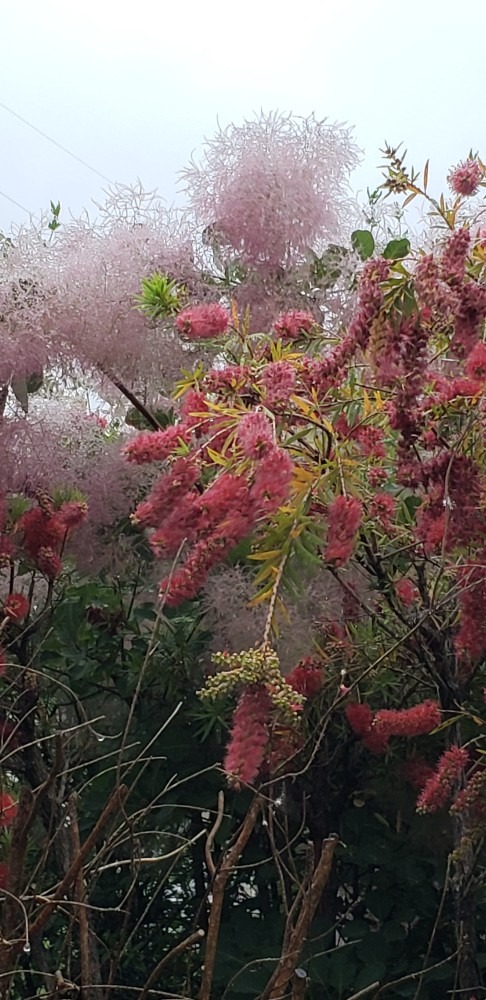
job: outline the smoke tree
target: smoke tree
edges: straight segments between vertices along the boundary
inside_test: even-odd
[[[206,147],[205,160],[185,171],[189,207],[181,219],[170,219],[155,200],[113,198],[96,226],[74,224],[47,240],[29,232],[5,250],[1,314],[4,477],[2,519],[2,833],[3,941],[0,957],[5,996],[80,991],[85,996],[281,997],[329,995],[468,996],[484,995],[485,680],[485,532],[486,238],[481,228],[485,167],[472,155],[449,174],[449,198],[430,196],[427,171],[410,173],[400,152],[387,147],[383,194],[424,199],[431,215],[423,250],[375,219],[381,193],[373,194],[370,229],[349,197],[346,178],[358,155],[346,130],[270,116],[221,133]],[[72,400],[45,391],[50,375],[107,401],[106,418],[84,416]]]

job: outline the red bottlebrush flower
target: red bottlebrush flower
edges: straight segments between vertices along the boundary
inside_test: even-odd
[[[19,521],[24,534],[24,549],[35,563],[39,549],[51,549],[55,552],[63,543],[66,533],[66,528],[55,514],[46,513],[39,507],[34,507],[27,511]]]
[[[36,564],[38,568],[49,580],[53,580],[61,574],[63,566],[60,556],[49,547],[43,547],[38,550],[36,558]]]
[[[456,195],[468,197],[476,194],[485,175],[484,167],[478,159],[474,158],[469,158],[452,170],[448,177],[448,182],[452,190]]]
[[[416,603],[419,597],[419,591],[413,581],[405,577],[395,582],[394,587],[395,592],[400,601],[407,607],[408,607]]]
[[[466,373],[468,377],[482,384],[486,383],[486,344],[481,342],[476,344],[468,355],[465,366]]]
[[[226,333],[230,319],[229,312],[216,302],[211,304],[191,306],[181,311],[177,317],[176,322],[177,329],[188,339],[195,340],[212,339]]]
[[[17,593],[11,593],[6,599],[3,606],[3,615],[14,621],[20,622],[28,615],[30,607],[29,601],[23,594]]]
[[[197,530],[197,513],[196,502],[198,498],[198,494],[194,492],[188,494],[179,500],[175,508],[171,510],[160,526],[150,535],[150,545],[155,555],[161,557],[175,555],[184,541],[189,541],[193,539]]]
[[[470,243],[470,230],[465,226],[454,231],[449,238],[442,253],[441,262],[441,275],[444,281],[452,287],[461,285],[464,279],[467,255]]]
[[[6,888],[9,875],[9,870],[8,866],[4,863],[0,861],[0,889],[4,889]]]
[[[284,503],[288,496],[293,470],[293,464],[291,458],[285,450],[274,445],[265,455],[256,468],[253,483],[250,490],[250,496],[259,514],[272,514]]]
[[[347,562],[353,553],[356,543],[362,516],[362,506],[360,502],[352,497],[337,496],[328,507],[328,530],[327,543],[324,555],[325,560],[337,566],[342,566]]]
[[[0,535],[0,565],[9,562],[14,555],[15,551],[15,545],[12,539],[5,535]]]
[[[464,788],[456,796],[451,807],[451,812],[455,814],[468,811],[470,815],[476,819],[481,819],[486,818],[486,768],[482,767],[470,777]]]
[[[245,456],[254,460],[262,458],[269,450],[274,447],[272,425],[268,418],[262,413],[254,411],[248,413],[243,417],[238,426],[237,438]]]
[[[288,361],[278,361],[276,362],[270,362],[265,368],[259,380],[259,386],[263,389],[265,404],[270,410],[279,409],[286,406],[294,389],[296,380],[296,371]]]
[[[169,456],[183,443],[188,444],[191,437],[191,429],[180,425],[175,425],[162,430],[140,434],[123,449],[127,461],[142,464],[165,460]]]
[[[324,677],[322,667],[311,657],[306,657],[300,661],[286,677],[286,681],[296,692],[302,695],[307,699],[314,697],[319,693],[322,687]]]
[[[285,339],[296,339],[303,333],[309,333],[316,324],[314,317],[309,312],[296,310],[292,310],[284,314],[281,314],[275,322],[273,328],[278,337]]]
[[[386,452],[384,444],[384,434],[382,429],[378,427],[366,426],[362,426],[350,434],[358,443],[361,453],[367,457],[381,458],[386,456]]]
[[[229,783],[234,784],[244,783],[249,784],[255,781],[262,766],[269,738],[268,729],[272,706],[272,702],[265,688],[261,685],[245,689],[239,699],[233,718],[230,739],[225,756],[224,767]]]
[[[411,786],[419,791],[423,789],[424,786],[434,772],[433,768],[422,758],[416,756],[410,758],[404,762],[400,770],[403,777]]]
[[[417,802],[417,811],[423,813],[435,812],[445,805],[452,794],[455,785],[469,761],[469,752],[463,747],[451,746],[440,758],[433,774],[426,783]]]
[[[73,530],[79,527],[86,519],[88,512],[88,505],[82,501],[64,501],[56,512],[56,516],[64,526],[66,530]]]
[[[197,437],[206,432],[208,425],[207,415],[211,414],[207,399],[204,393],[191,389],[185,395],[182,401],[181,408],[181,414],[185,427],[193,429]]]
[[[378,520],[384,528],[388,530],[391,524],[391,520],[396,510],[396,499],[389,493],[382,492],[376,494],[373,498],[370,505],[370,515]]]
[[[0,792],[0,828],[5,828],[12,824],[18,812],[18,805],[14,798],[7,792]]]
[[[378,711],[375,716],[373,725],[375,729],[387,737],[396,736],[414,737],[429,733],[441,723],[441,711],[437,702],[428,700],[404,710],[383,709]]]
[[[486,315],[486,287],[471,280],[464,283],[458,292],[458,304],[455,310],[455,322],[453,344],[457,354],[462,357],[469,354],[476,344],[481,333]]]
[[[154,488],[147,498],[138,505],[132,517],[133,521],[145,527],[152,527],[157,528],[174,509],[175,505],[192,490],[200,475],[200,470],[195,462],[187,458],[179,458],[174,463],[170,470],[159,479]]]
[[[250,371],[249,366],[229,365],[222,368],[216,369],[212,369],[204,376],[203,383],[204,387],[207,392],[227,395],[242,391],[246,386],[250,377]]]
[[[349,702],[345,708],[345,715],[350,727],[355,734],[360,737],[366,736],[370,732],[374,716],[372,709],[365,703],[361,704],[356,702]]]
[[[486,549],[478,553],[476,560],[460,568],[458,572],[458,577],[460,588],[459,602],[461,615],[459,629],[456,635],[454,644],[457,655],[462,659],[474,663],[481,659],[486,654],[486,618],[484,611],[486,600]]]

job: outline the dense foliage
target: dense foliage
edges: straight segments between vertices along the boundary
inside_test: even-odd
[[[218,135],[207,147],[205,160],[186,171],[188,210],[176,219],[140,191],[113,191],[96,223],[62,224],[57,205],[43,232],[19,232],[3,242],[0,284],[2,506],[0,512],[1,603],[0,991],[13,1000],[29,996],[242,998],[382,996],[411,998],[482,997],[486,958],[484,877],[486,590],[486,238],[481,226],[486,168],[472,155],[448,177],[452,198],[435,200],[428,192],[428,170],[410,174],[398,150],[386,149],[384,183],[360,210],[346,187],[358,155],[345,129],[270,116]],[[430,213],[417,250],[401,210],[386,210],[385,196],[423,199]]]

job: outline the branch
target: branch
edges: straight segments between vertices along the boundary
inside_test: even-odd
[[[88,855],[97,841],[104,826],[123,803],[128,793],[128,789],[122,785],[113,792],[97,822],[68,869],[54,894],[31,926],[31,935],[35,935],[41,931],[48,919],[52,911],[62,900],[63,895],[76,879]]]
[[[339,840],[337,834],[333,834],[323,842],[321,854],[313,875],[310,887],[303,900],[295,925],[288,935],[288,950],[285,948],[277,966],[259,1000],[276,1000],[284,996],[295,973],[296,967],[311,924],[324,889],[330,876],[335,850]]]
[[[146,1000],[151,988],[157,980],[162,970],[172,959],[205,936],[204,930],[198,929],[170,950],[159,962],[150,975],[141,992],[138,1000]]]
[[[119,379],[104,369],[101,369],[103,373],[119,390],[140,413],[154,430],[160,430],[161,426],[153,415],[131,390]]]
[[[247,843],[254,828],[261,807],[262,799],[258,793],[252,801],[235,843],[227,850],[223,856],[221,864],[215,876],[213,886],[213,896],[209,918],[208,930],[204,961],[204,967],[199,1000],[210,1000],[211,990],[214,971],[225,889],[228,881]]]

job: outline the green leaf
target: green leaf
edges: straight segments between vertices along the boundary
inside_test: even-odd
[[[383,252],[383,257],[386,259],[395,260],[404,258],[410,253],[410,243],[408,239],[404,238],[392,240],[388,243]]]
[[[372,256],[375,248],[375,243],[374,238],[371,232],[366,230],[357,230],[352,233],[351,238],[352,245],[359,255],[362,260],[367,260]]]
[[[26,381],[27,393],[32,394],[36,393],[42,386],[43,384],[44,377],[42,372],[38,373],[33,373]]]

